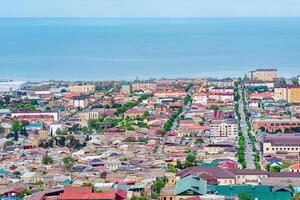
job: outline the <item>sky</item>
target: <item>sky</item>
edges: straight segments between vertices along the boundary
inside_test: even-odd
[[[0,17],[223,17],[264,16],[300,16],[300,0],[0,0]]]

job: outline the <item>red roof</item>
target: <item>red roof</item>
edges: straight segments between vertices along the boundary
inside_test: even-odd
[[[200,200],[200,197],[198,196],[193,196],[195,197],[191,197],[184,199],[187,200]]]
[[[86,199],[93,200],[114,199],[115,199],[115,193],[113,192],[103,192],[101,193],[61,193],[58,198],[58,200],[84,200]]]
[[[111,199],[115,199],[116,195],[116,193],[114,192],[109,192],[95,193],[92,191],[92,187],[68,187],[64,189],[64,192],[59,195],[58,200],[83,200],[87,199],[92,200],[90,199],[96,200]],[[120,191],[118,189],[117,194],[122,197],[126,195],[125,194],[123,191]]]
[[[300,163],[298,163],[291,165],[290,168],[293,169],[300,169]]]

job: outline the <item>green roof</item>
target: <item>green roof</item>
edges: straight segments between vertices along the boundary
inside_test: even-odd
[[[199,178],[193,175],[191,175],[181,179],[176,182],[175,191],[175,195],[183,195],[187,194],[187,195],[191,194],[200,195],[206,194],[206,188],[207,184],[205,180]]]
[[[127,190],[131,191],[138,190],[143,190],[144,189],[144,185],[134,185],[128,188],[130,189]]]
[[[208,190],[216,194],[223,195],[228,197],[233,197],[237,195],[241,195],[241,193],[245,193],[251,197],[253,199],[257,198],[259,200],[290,200],[291,196],[289,192],[272,192],[270,186],[263,185],[259,186],[252,186],[242,185],[228,186],[210,185],[209,187],[208,185]]]
[[[288,192],[261,192],[259,193],[255,193],[253,194],[249,193],[249,195],[253,198],[251,199],[266,200],[291,200],[291,194]]]
[[[219,110],[225,110],[223,111],[233,110],[233,108],[231,107],[223,106],[219,106]]]
[[[219,162],[219,160],[213,160],[212,162],[208,163],[202,163],[198,166],[207,167],[214,167],[218,166]]]

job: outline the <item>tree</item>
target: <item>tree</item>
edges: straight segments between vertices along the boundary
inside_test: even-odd
[[[26,137],[28,137],[28,134],[26,129],[24,128],[26,127],[23,127],[20,133],[22,135]]]
[[[0,134],[3,134],[5,131],[4,127],[1,125],[0,126]]]
[[[56,131],[56,135],[61,135],[61,129],[59,127]]]
[[[9,140],[4,143],[4,147],[10,146],[14,145],[14,142],[10,140]]]
[[[44,182],[40,180],[37,180],[39,181],[35,181],[35,182],[31,184],[34,185],[39,186],[44,185]]]
[[[94,187],[94,184],[91,182],[85,182],[81,185],[84,187]]]
[[[240,200],[252,200],[251,196],[247,193],[245,192],[241,192],[241,194],[240,192],[238,196]]]
[[[12,122],[12,130],[13,132],[17,132],[21,130],[21,125],[19,121],[14,119]]]
[[[176,173],[177,171],[176,166],[172,165],[173,164],[168,164],[167,172]]]
[[[44,155],[46,156],[43,156],[42,161],[43,164],[47,165],[53,163],[53,160],[51,156],[47,155]]]
[[[278,166],[273,166],[275,167],[271,167],[270,171],[273,172],[280,172],[281,168]]]
[[[22,190],[18,195],[18,197],[22,198],[26,196],[33,194],[32,193],[30,190],[26,189],[22,189]]]
[[[159,196],[161,189],[165,186],[166,180],[166,178],[164,177],[156,177],[156,179],[153,184],[151,188],[151,194],[153,198],[157,198]]]
[[[138,197],[135,196],[130,199],[132,200],[150,200],[147,198],[142,196],[138,196]]]
[[[183,166],[180,160],[177,160],[176,163],[176,167],[179,169],[183,169]]]
[[[75,160],[70,156],[67,156],[63,158],[63,160],[64,168],[69,171],[71,170],[74,164]]]

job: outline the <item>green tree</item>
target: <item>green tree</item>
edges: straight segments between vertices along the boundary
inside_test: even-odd
[[[138,197],[135,196],[130,199],[132,200],[150,200],[147,198],[142,196],[138,196]]]
[[[81,185],[84,187],[94,187],[94,184],[91,182],[85,182]]]
[[[70,156],[67,156],[63,158],[63,164],[65,169],[69,171],[71,170],[74,164],[75,160]]]
[[[165,186],[166,180],[166,178],[164,177],[156,177],[156,179],[153,184],[151,188],[151,192],[152,198],[157,198],[159,196],[161,189]]]
[[[22,189],[22,190],[18,195],[18,197],[23,198],[23,197],[31,195],[32,193],[30,190],[26,189]]]
[[[240,200],[252,200],[251,196],[247,193],[245,192],[241,192],[241,194],[240,192],[238,196]]]
[[[10,140],[9,140],[4,143],[4,147],[10,146],[14,145],[14,142]]]
[[[14,133],[15,131],[15,133],[20,131],[21,129],[21,125],[19,121],[15,119],[12,121],[12,128],[11,128]]]
[[[53,160],[51,156],[47,155],[45,155],[44,157],[43,155],[42,162],[42,163],[46,165],[54,163],[53,162]]]
[[[36,181],[33,183],[31,184],[34,185],[39,186],[44,185],[44,182],[39,180],[40,181]]]
[[[4,127],[1,125],[0,126],[0,134],[3,134],[5,131]]]

